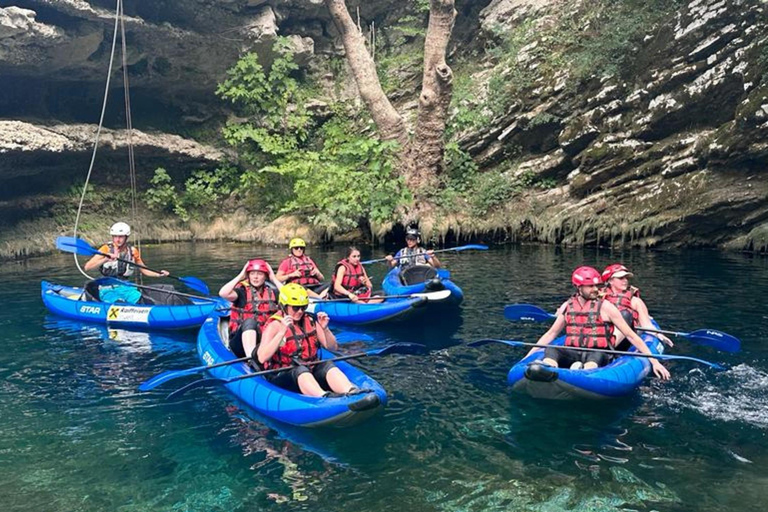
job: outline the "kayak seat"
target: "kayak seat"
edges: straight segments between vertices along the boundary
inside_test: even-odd
[[[423,283],[437,278],[437,271],[430,265],[415,265],[407,267],[400,272],[400,279],[402,284],[406,286],[416,284]]]
[[[100,302],[99,289],[99,284],[98,280],[89,280],[84,284],[83,291],[83,300],[87,301]]]
[[[174,293],[176,290],[172,284],[153,284],[151,288],[157,288],[157,290],[147,290],[146,288],[141,290],[141,304],[153,306],[157,305],[162,306],[187,306],[194,303],[186,297],[183,297]]]

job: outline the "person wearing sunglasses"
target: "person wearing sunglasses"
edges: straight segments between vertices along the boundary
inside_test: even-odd
[[[435,268],[439,268],[442,264],[434,254],[432,250],[427,250],[420,246],[420,232],[415,227],[411,227],[406,230],[406,247],[402,248],[393,256],[388,254],[386,258],[392,267],[399,266],[403,269],[413,266],[420,265],[430,265]]]
[[[619,263],[607,265],[600,276],[605,287],[602,293],[603,298],[615,305],[628,325],[636,331],[638,327],[654,328],[647,306],[640,296],[640,289],[630,285],[629,281],[634,275],[627,267]],[[614,344],[617,350],[624,351],[630,348],[629,342],[621,332],[615,332]],[[653,334],[664,343],[671,347],[673,343],[669,338],[660,333]]]
[[[325,279],[322,273],[312,259],[306,255],[306,242],[300,238],[292,238],[289,243],[289,247],[290,255],[281,262],[278,268],[277,279],[286,283],[296,283],[312,291],[320,291],[320,287],[325,286],[320,282]]]
[[[258,366],[265,369],[285,368],[285,371],[266,376],[274,385],[314,397],[333,397],[364,392],[352,384],[341,370],[331,361],[310,365],[305,364],[319,360],[318,350],[321,346],[329,350],[335,350],[337,346],[336,338],[328,327],[330,318],[326,313],[318,312],[316,321],[306,311],[309,301],[307,290],[299,284],[291,283],[281,287],[278,300],[280,310],[267,320],[257,352]]]

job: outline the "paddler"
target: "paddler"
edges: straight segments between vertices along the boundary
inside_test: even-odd
[[[290,240],[289,245],[290,255],[279,264],[277,275],[277,279],[286,283],[296,283],[313,292],[324,286],[322,282],[325,278],[315,263],[310,257],[306,255],[306,242],[301,238],[296,237]],[[315,292],[309,295],[316,296]]]
[[[416,228],[412,226],[407,229],[405,238],[406,246],[398,251],[394,256],[388,255],[385,257],[392,267],[398,266],[402,269],[412,266],[419,265],[430,265],[435,268],[440,268],[441,264],[438,258],[434,255],[434,251],[424,249],[420,244],[420,231]]]
[[[350,246],[347,251],[347,256],[338,262],[334,273],[333,284],[329,296],[334,299],[347,298],[352,302],[379,303],[383,301],[383,299],[371,296],[372,292],[372,283],[364,267],[360,262],[361,258],[361,252],[356,246]]]
[[[133,277],[137,268],[129,262],[145,265],[137,248],[127,241],[132,232],[130,226],[124,222],[117,222],[111,226],[109,233],[112,241],[101,246],[98,250],[110,256],[94,255],[84,266],[85,272],[98,268],[103,276],[123,279]],[[99,300],[109,303],[122,302],[136,305],[142,297],[140,290],[132,285],[116,285],[103,285],[99,287]],[[144,276],[155,277],[164,277],[170,275],[166,269],[157,272],[143,268],[138,269]],[[117,261],[119,259],[126,261]]]
[[[645,303],[640,297],[640,289],[630,285],[629,281],[634,275],[627,267],[619,263],[606,266],[601,275],[601,279],[605,286],[602,295],[603,299],[615,305],[619,310],[626,323],[632,327],[636,332],[638,328],[655,329]],[[621,351],[627,350],[630,345],[621,332],[615,332],[615,338],[614,345]],[[672,340],[660,333],[651,333],[668,346],[673,347]]]
[[[330,318],[326,313],[318,312],[316,321],[305,311],[309,303],[309,297],[306,289],[293,282],[282,287],[279,294],[279,311],[268,319],[262,335],[262,339],[257,349],[258,365],[265,369],[286,368],[286,370],[266,377],[275,385],[313,397],[333,397],[364,392],[351,383],[344,373],[331,361],[309,365],[305,364],[319,360],[318,350],[321,346],[328,350],[335,350],[337,346],[336,338],[328,327]]]
[[[239,358],[249,355],[256,358],[255,350],[264,326],[269,317],[278,312],[278,303],[277,290],[283,285],[276,277],[270,265],[262,259],[253,259],[248,261],[238,275],[220,289],[219,296],[231,302],[229,329],[229,349]],[[267,285],[267,278],[273,283],[274,287]]]
[[[613,304],[598,297],[602,281],[600,273],[592,267],[582,266],[574,270],[571,279],[576,291],[558,310],[555,321],[548,331],[537,341],[538,345],[547,346],[559,336],[562,330],[566,330],[565,347],[576,347],[601,349],[605,352],[591,352],[547,347],[542,363],[554,367],[569,367],[574,370],[581,369],[590,370],[611,362],[612,338],[614,327],[618,329],[640,353],[653,355],[640,337],[633,331]],[[654,374],[665,381],[670,378],[670,373],[657,359],[649,358]],[[530,353],[541,349],[533,348]]]

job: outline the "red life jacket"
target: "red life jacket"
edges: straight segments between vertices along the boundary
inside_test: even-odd
[[[302,256],[302,258],[298,258],[293,255],[289,256],[291,271],[299,270],[303,274],[299,278],[294,277],[287,280],[288,283],[296,283],[305,286],[311,286],[319,284],[320,282],[317,278],[311,275],[312,269],[316,267],[313,261],[307,256]]]
[[[237,308],[233,305],[230,312],[230,320],[229,325],[230,333],[234,333],[247,318],[254,318],[256,312],[256,321],[258,322],[260,330],[263,330],[265,323],[271,315],[277,312],[278,308],[276,291],[268,286],[263,285],[260,292],[253,287],[246,279],[235,286],[235,291],[239,288],[244,288],[246,292],[246,305],[242,308]]]
[[[566,338],[565,345],[574,347],[607,349],[611,347],[610,340],[612,336],[613,328],[612,324],[604,322],[601,318],[600,311],[603,302],[602,299],[588,300],[582,305],[576,295],[568,300],[565,313],[566,327]]]
[[[362,279],[365,276],[362,264],[358,263],[357,267],[353,265],[345,258],[338,262],[334,271],[334,278],[340,267],[344,267],[345,271],[341,284],[342,287],[362,298],[369,298],[370,296],[371,290],[363,284]],[[334,296],[338,296],[338,293],[334,292]]]
[[[269,360],[264,363],[265,369],[288,367],[292,367],[294,358],[298,359],[302,362],[308,362],[316,360],[320,344],[317,334],[315,322],[310,315],[304,314],[299,326],[295,323],[288,327],[283,340],[278,349]],[[267,320],[267,325],[275,321],[281,321],[283,317],[281,313],[276,313]]]
[[[606,291],[604,298],[606,300],[617,306],[620,311],[629,311],[632,313],[633,325],[630,327],[637,327],[639,319],[639,314],[636,310],[632,308],[632,298],[636,296],[639,297],[639,289],[635,288],[631,288],[624,292],[618,293],[613,292],[609,287]]]

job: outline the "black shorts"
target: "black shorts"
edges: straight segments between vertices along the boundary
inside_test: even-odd
[[[250,330],[256,331],[257,347],[260,339],[260,327],[255,318],[249,318],[245,320],[235,332],[230,334],[229,345],[230,350],[239,358],[241,358],[252,354],[245,354],[242,342],[242,336],[243,332]]]
[[[329,390],[327,379],[327,373],[337,366],[331,361],[326,361],[310,366],[298,365],[279,373],[265,376],[267,380],[279,387],[296,392],[300,392],[298,384],[298,380],[299,376],[305,373],[312,373],[320,386],[325,390]]]
[[[613,357],[609,352],[592,352],[569,349],[570,348],[561,348],[547,347],[545,351],[544,357],[555,360],[560,368],[569,368],[575,362],[581,362],[585,364],[589,362],[594,362],[599,367],[604,366],[610,363]]]

